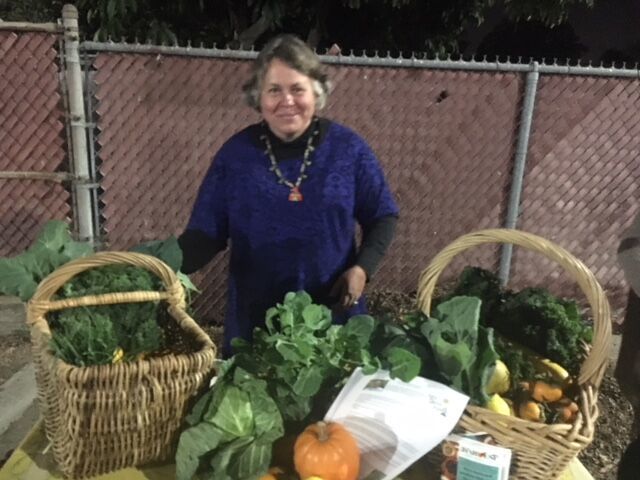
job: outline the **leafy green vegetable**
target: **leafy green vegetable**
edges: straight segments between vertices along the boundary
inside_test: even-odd
[[[70,260],[91,254],[93,250],[89,244],[73,241],[66,222],[54,220],[46,223],[35,242],[23,253],[14,257],[0,259],[0,294],[16,296],[20,297],[22,301],[28,301],[34,294],[38,284],[48,275],[57,268]]]
[[[174,271],[179,271],[182,265],[183,255],[176,238],[171,236],[163,240],[155,240],[142,243],[130,248],[130,251],[150,255],[160,259],[170,267]]]
[[[162,306],[157,302],[136,303],[118,304],[65,309],[50,314],[50,322],[52,329],[52,348],[56,356],[73,365],[93,365],[106,364],[111,362],[115,348],[122,348],[125,361],[136,359],[139,355],[157,352],[164,347],[164,335],[158,321],[164,313]],[[156,291],[161,287],[159,279],[149,272],[141,268],[125,265],[108,265],[83,271],[62,286],[57,294],[57,298],[69,298],[118,292],[128,292],[142,290]],[[76,346],[77,354],[64,347],[71,342],[70,335],[96,339],[87,351]],[[111,323],[111,329],[103,328],[106,321]]]
[[[443,301],[456,296],[467,296],[476,297],[481,300],[481,323],[483,318],[490,318],[492,313],[499,307],[503,299],[503,293],[500,284],[499,278],[493,273],[478,267],[467,266],[463,270],[453,290],[445,297],[440,300]]]
[[[537,374],[535,366],[522,350],[513,347],[512,343],[504,341],[504,337],[498,335],[495,339],[495,344],[496,350],[500,358],[508,367],[511,385],[518,385],[521,381],[530,380],[536,378]]]
[[[579,371],[584,355],[583,343],[592,343],[592,330],[582,319],[575,301],[557,298],[542,288],[526,288],[521,291],[508,297],[493,319],[494,327],[508,338],[528,347],[542,355],[558,363],[574,374]]]
[[[331,311],[325,306],[313,304],[310,296],[304,292],[290,293],[286,295],[283,303],[269,309],[266,314],[266,331],[260,328],[255,329],[252,344],[236,338],[232,343],[235,352],[234,361],[242,368],[260,378],[269,378],[269,389],[286,421],[296,422],[309,421],[314,414],[320,419],[331,401],[336,396],[345,380],[356,367],[361,367],[367,372],[372,372],[380,368],[387,368],[393,374],[406,381],[416,376],[420,369],[420,361],[417,355],[399,347],[387,349],[384,342],[377,342],[377,349],[372,349],[371,341],[376,331],[384,326],[368,315],[353,316],[345,325],[331,325]]]
[[[58,321],[53,331],[51,347],[55,355],[70,364],[81,366],[107,364],[111,363],[115,352],[119,346],[117,337],[114,331],[113,324],[110,318],[102,313],[90,312],[87,307],[68,310]]]
[[[259,379],[240,368],[227,365],[223,374],[218,379],[213,388],[200,399],[186,420],[192,426],[183,431],[180,437],[176,458],[176,474],[178,480],[190,480],[199,469],[206,469],[206,478],[216,480],[255,478],[267,471],[271,459],[272,443],[284,434],[282,417],[274,401],[267,391],[267,382]]]
[[[325,306],[313,304],[310,296],[304,292],[286,294],[284,301],[266,312],[265,328],[255,328],[252,343],[237,338],[231,342],[236,355],[221,364],[218,380],[207,394],[198,401],[186,421],[194,427],[205,421],[216,428],[207,444],[212,446],[206,453],[192,444],[200,438],[201,430],[186,429],[180,441],[177,460],[180,479],[187,479],[200,467],[206,478],[232,480],[250,479],[265,473],[269,464],[273,442],[283,435],[283,425],[290,432],[301,431],[307,424],[322,418],[352,372],[359,366],[371,373],[380,368],[387,368],[393,376],[409,381],[419,373],[421,364],[413,343],[402,329],[388,326],[367,315],[354,316],[344,325],[333,325],[330,310]],[[226,435],[224,440],[219,439],[219,433]]]
[[[592,339],[592,328],[583,319],[577,304],[574,300],[558,298],[545,289],[538,287],[530,287],[517,292],[498,288],[499,282],[497,276],[490,272],[476,267],[466,267],[453,291],[457,295],[477,296],[483,303],[480,321],[482,325],[493,327],[497,332],[511,340],[532,349],[539,354],[558,363],[574,374],[578,372],[584,355],[583,343],[590,343]],[[510,351],[505,353],[511,360],[505,361],[511,370],[516,369],[515,374],[518,377],[518,370],[524,369],[523,376],[529,369],[517,357],[517,353]]]
[[[181,433],[177,456],[176,457],[176,475],[178,479],[192,479],[200,463],[200,458],[210,451],[218,447],[223,436],[219,429],[213,425],[207,422],[202,422],[185,430]]]
[[[130,251],[150,255],[160,259],[176,272],[177,276],[185,290],[187,295],[187,304],[191,305],[191,297],[192,293],[199,293],[199,291],[188,276],[180,271],[183,261],[183,253],[175,236],[170,236],[163,240],[157,240],[141,243],[131,248]]]
[[[225,432],[237,437],[246,436],[253,427],[253,414],[249,400],[249,395],[238,388],[234,386],[229,386],[226,391],[214,416],[209,418],[205,416],[205,420],[209,421]]]
[[[489,399],[485,391],[498,356],[493,345],[493,330],[479,325],[481,302],[478,298],[461,296],[452,298],[439,304],[431,318],[418,311],[405,316],[404,328],[415,338],[426,339],[423,375],[446,384],[469,396],[474,403],[484,406]]]

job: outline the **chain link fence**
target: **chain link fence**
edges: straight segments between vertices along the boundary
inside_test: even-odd
[[[513,73],[452,72],[417,69],[329,65],[329,75],[336,82],[324,114],[353,128],[368,139],[380,158],[403,213],[394,244],[370,287],[407,291],[415,290],[419,273],[438,249],[457,236],[473,229],[501,226],[508,190],[522,77]],[[238,85],[247,74],[249,61],[230,58],[191,58],[178,55],[98,52],[93,63],[98,133],[98,169],[101,175],[103,231],[108,248],[125,248],[144,240],[180,233],[186,222],[199,184],[216,150],[230,135],[260,117],[245,105]],[[197,305],[200,316],[221,319],[226,289],[226,254],[196,278],[204,292]],[[497,263],[496,248],[472,253],[474,262]],[[473,198],[473,209],[467,204]]]
[[[582,260],[594,273],[607,292],[610,302],[617,308],[624,308],[627,290],[620,270],[616,262],[616,251],[620,234],[633,218],[640,204],[640,111],[636,108],[640,95],[640,80],[636,79],[585,76],[548,76],[540,79],[522,199],[519,228],[534,232],[560,244]],[[540,282],[551,287],[557,287],[567,280],[552,264],[531,257],[528,253],[519,252],[512,275],[521,284]]]
[[[8,29],[0,28],[0,121],[0,257],[18,254],[32,242],[43,224],[50,219],[66,219],[72,216],[71,197],[67,182],[69,180],[64,98],[60,77],[61,73],[59,54],[60,35],[53,24],[40,29],[46,31],[32,31],[29,27]]]
[[[618,236],[638,210],[640,180],[637,71],[548,65],[381,58],[351,56],[323,57],[335,86],[323,115],[347,125],[365,137],[379,157],[402,212],[395,241],[369,288],[411,292],[416,289],[418,276],[435,254],[458,236],[477,229],[514,226],[552,240],[582,259],[603,285],[616,309],[623,308],[626,285],[614,258]],[[123,249],[143,241],[179,234],[186,223],[197,189],[214,153],[229,136],[260,117],[244,104],[240,88],[256,52],[84,42],[83,49],[90,171],[99,189],[95,201],[97,236],[102,248]],[[512,257],[500,245],[488,245],[462,255],[450,266],[443,282],[458,274],[463,265],[476,264],[495,270],[506,266],[510,286],[543,285],[562,295],[580,295],[558,266],[516,248]],[[20,180],[1,180],[20,187],[3,188],[3,232],[23,232],[4,250],[14,252],[33,236],[36,222],[26,219],[27,212],[44,210],[37,218],[69,216],[69,192],[57,196],[57,202],[45,201]],[[51,71],[49,102],[31,109],[47,112],[48,137],[39,130],[37,144],[56,160],[39,170],[60,171],[66,158],[54,34],[46,49],[30,54]],[[215,321],[222,320],[225,299],[227,255],[221,255],[194,279],[204,292],[198,297],[197,316]],[[34,142],[26,121],[17,124],[13,110],[1,105],[0,150],[3,162],[24,143],[2,143],[8,136]],[[36,169],[34,164],[13,153],[2,169]],[[14,66],[0,59],[0,77]],[[18,202],[33,201],[35,206],[21,209]],[[11,34],[0,36],[2,48]]]

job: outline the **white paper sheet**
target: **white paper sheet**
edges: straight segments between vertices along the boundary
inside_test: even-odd
[[[356,369],[325,416],[325,421],[341,422],[357,440],[361,453],[360,479],[368,477],[383,480],[392,480],[441,442],[452,430],[461,416],[468,402],[468,397],[442,384],[420,377],[408,382],[390,378],[388,372],[379,371],[372,375],[364,375],[361,369]]]

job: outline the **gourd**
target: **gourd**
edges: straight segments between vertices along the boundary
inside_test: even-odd
[[[282,474],[284,472],[278,467],[273,467],[269,469],[267,474],[262,475],[259,479],[260,480],[278,480],[278,476]]]
[[[534,422],[542,422],[544,419],[542,410],[540,406],[537,402],[530,400],[523,402],[519,405],[518,412],[520,418]]]
[[[511,408],[505,399],[504,399],[497,393],[492,395],[486,405],[486,408],[500,414],[510,416],[511,414]]]
[[[488,383],[485,388],[485,390],[488,395],[497,394],[505,394],[510,388],[510,373],[507,366],[500,360],[496,360],[493,372]]]
[[[320,477],[324,480],[357,480],[360,466],[360,452],[355,439],[344,426],[338,423],[321,421],[308,426],[297,438],[294,447],[294,467],[302,479],[314,476]]]

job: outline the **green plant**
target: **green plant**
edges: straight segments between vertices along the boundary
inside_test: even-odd
[[[164,333],[157,321],[165,316],[164,309],[156,302],[118,304],[67,309],[51,313],[49,319],[52,330],[51,348],[54,354],[68,363],[79,366],[106,364],[114,360],[115,349],[121,349],[125,361],[139,358],[143,355],[161,350],[164,346]],[[48,221],[34,242],[24,253],[14,257],[0,259],[0,294],[19,296],[25,302],[30,300],[40,282],[55,270],[69,261],[92,254],[93,250],[89,244],[73,241],[65,221]],[[144,269],[126,265],[109,265],[84,271],[66,282],[55,295],[55,299],[70,298],[109,293],[145,290],[156,291],[162,288],[159,279]],[[136,245],[132,250],[154,256],[163,261],[176,272],[188,294],[197,290],[188,277],[179,271],[182,261],[182,252],[175,237]]]
[[[77,242],[72,239],[66,222],[54,221],[47,222],[32,245],[23,253],[11,258],[0,258],[0,294],[18,296],[23,301],[28,301],[34,294],[39,283],[57,268],[70,260],[88,255],[94,252],[92,248],[88,243]]]
[[[191,480],[199,467],[205,467],[208,472],[206,478],[215,480],[254,478],[267,471],[271,457],[272,443],[284,434],[282,418],[276,404],[267,390],[267,382],[257,378],[240,368],[234,368],[219,377],[213,388],[201,397],[185,420],[189,426],[181,433],[176,456],[176,476],[178,480]]]
[[[78,366],[98,365],[112,363],[118,347],[118,339],[114,331],[113,323],[108,316],[95,312],[90,312],[83,308],[78,308],[67,312],[59,318],[53,331],[50,345],[55,356],[70,364]]]
[[[486,389],[498,358],[494,345],[492,329],[481,326],[479,322],[481,302],[478,298],[461,296],[452,298],[438,305],[433,315],[418,322],[420,332],[427,341],[438,372],[427,372],[427,376],[442,377],[448,385],[470,396],[473,402],[480,405],[485,405],[489,399]]]
[[[80,366],[111,363],[116,348],[122,349],[124,361],[136,360],[141,355],[156,352],[164,347],[164,334],[157,320],[163,315],[162,305],[157,302],[143,302],[138,303],[114,304],[66,309],[50,314],[50,324],[52,328],[52,349],[56,355],[68,363]],[[62,286],[56,298],[70,298],[119,292],[145,291],[157,291],[160,287],[160,280],[149,272],[141,268],[127,265],[108,265],[83,271]]]
[[[556,297],[544,288],[530,287],[516,292],[505,289],[498,288],[499,282],[495,274],[476,267],[467,267],[463,272],[458,283],[452,292],[456,295],[466,295],[478,297],[483,303],[480,320],[481,324],[493,328],[508,339],[527,347],[542,356],[560,364],[574,374],[579,370],[584,354],[584,345],[592,341],[592,327],[583,320],[578,305],[574,300]],[[506,348],[502,351],[512,360],[505,360],[515,377],[519,377],[519,367],[527,371],[527,360],[523,361],[518,353]]]
[[[283,303],[267,310],[265,329],[255,328],[252,344],[238,338],[231,342],[235,352],[234,360],[237,365],[260,378],[269,378],[269,389],[286,421],[295,421],[307,423],[315,419],[312,413],[315,407],[317,415],[323,415],[331,401],[337,394],[343,383],[354,369],[361,366],[366,373],[371,373],[380,368],[387,368],[392,375],[407,381],[416,376],[420,369],[420,361],[417,355],[398,345],[395,334],[384,334],[384,325],[367,315],[354,316],[344,325],[332,325],[330,310],[325,306],[313,304],[309,295],[304,292],[290,293],[286,295]],[[377,334],[385,336],[388,341],[379,338],[375,341]]]
[[[585,354],[584,345],[592,342],[592,328],[583,321],[576,301],[558,298],[554,296],[545,289],[530,287],[507,297],[492,319],[488,319],[497,330],[508,338],[528,347],[545,357],[557,362],[573,373],[578,372]]]
[[[371,374],[379,368],[387,368],[392,375],[407,381],[415,377],[421,368],[420,358],[409,349],[403,347],[411,344],[402,329],[389,329],[366,314],[353,317],[344,325],[332,325],[330,310],[325,306],[313,304],[310,296],[304,292],[290,293],[285,296],[283,303],[269,309],[266,314],[265,328],[255,328],[252,343],[236,338],[232,343],[235,354],[228,360],[222,363],[218,379],[212,388],[198,403],[189,417],[191,428],[185,431],[186,439],[181,438],[176,460],[179,480],[188,480],[197,467],[203,467],[205,478],[232,480],[255,477],[266,472],[273,442],[283,435],[282,425],[289,432],[301,431],[307,425],[322,418],[352,372],[358,367]],[[233,391],[236,407],[230,408],[225,416],[235,416],[233,431],[226,429],[226,435],[204,423],[212,423],[205,411],[213,415],[220,415],[214,407],[226,408],[221,399]],[[274,432],[266,437],[264,431],[257,432],[256,412],[264,412],[261,421],[272,426]],[[236,389],[246,389],[248,385],[259,385],[259,393],[248,397],[238,393]],[[241,473],[237,467],[241,458],[246,462]],[[259,408],[258,401],[266,405]]]

